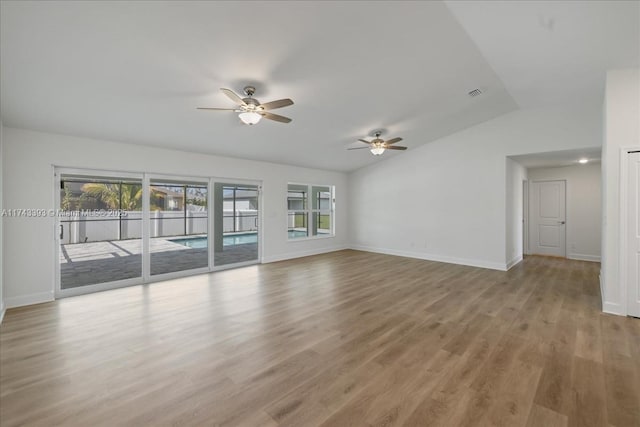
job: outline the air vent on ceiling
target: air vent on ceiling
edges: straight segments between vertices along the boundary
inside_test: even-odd
[[[474,97],[478,96],[482,94],[482,91],[479,89],[475,89],[467,93],[470,97]]]

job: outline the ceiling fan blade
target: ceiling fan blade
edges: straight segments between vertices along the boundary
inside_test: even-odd
[[[292,121],[290,118],[275,114],[267,112],[262,112],[261,115],[266,118],[272,120],[284,123],[288,123]]]
[[[407,148],[408,147],[400,146],[388,146],[384,148],[386,149],[395,150],[406,150]]]
[[[259,106],[264,110],[271,110],[288,106],[292,105],[295,103],[290,99],[282,99],[274,101],[273,101],[262,104]]]
[[[351,148],[346,149],[349,150],[355,150],[366,149],[370,149],[370,147],[353,147]]]
[[[225,111],[236,111],[236,109],[232,108],[217,108],[201,107],[197,107],[197,109],[202,110],[208,110]]]
[[[398,137],[389,140],[385,142],[385,144],[390,145],[398,142],[402,140],[402,138]]]
[[[226,95],[235,103],[241,106],[245,106],[247,104],[236,94],[232,90],[224,88],[219,89]]]
[[[368,144],[372,144],[370,143],[372,142],[368,141],[362,139],[358,139],[358,141]]]

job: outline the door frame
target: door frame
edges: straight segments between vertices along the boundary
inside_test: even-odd
[[[522,180],[523,193],[523,217],[522,221],[523,233],[523,255],[530,255],[529,241],[529,237],[530,232],[529,227],[529,210],[530,206],[529,195],[529,181],[525,179],[526,180]]]
[[[559,257],[566,259],[567,257],[567,224],[568,220],[567,216],[567,195],[568,187],[566,179],[540,179],[538,180],[533,180],[529,181],[529,185],[527,186],[527,190],[529,194],[529,197],[533,199],[533,194],[530,190],[532,185],[539,183],[550,182],[556,182],[561,181],[565,183],[565,193],[563,202],[564,202],[565,223],[563,232],[564,236],[564,254]],[[530,225],[532,223],[531,219],[532,215],[529,215],[528,219],[529,224],[527,228],[528,228],[528,240],[529,246],[532,239]],[[529,210],[535,207],[531,199],[529,201]],[[529,247],[529,254],[534,253]],[[539,254],[545,256],[555,256],[553,255],[549,255]]]
[[[619,242],[619,278],[622,315],[628,315],[629,311],[629,305],[631,302],[629,296],[629,290],[627,273],[628,253],[627,224],[629,219],[627,210],[629,201],[628,198],[628,188],[627,184],[629,176],[628,161],[628,154],[632,151],[640,150],[640,144],[635,146],[628,146],[620,148],[620,152],[619,197],[619,206],[620,210],[619,221],[619,231],[620,235]]]

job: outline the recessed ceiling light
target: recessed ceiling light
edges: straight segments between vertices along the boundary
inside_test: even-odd
[[[582,158],[577,161],[581,164],[585,164],[588,163],[589,160],[586,158]]]

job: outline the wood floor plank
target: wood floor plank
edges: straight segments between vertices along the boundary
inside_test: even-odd
[[[269,405],[265,409],[281,426],[290,425],[294,426],[302,424],[317,425],[346,403],[355,394],[359,392],[369,384],[382,370],[382,366],[373,361],[391,342],[396,342],[417,327],[416,321],[410,318],[386,324],[384,328],[379,327],[367,330],[369,333],[355,337],[347,343],[340,347],[334,347],[332,352],[324,352],[323,356],[329,363],[327,369],[322,371],[318,377],[314,377],[295,388],[280,399]]]
[[[502,338],[507,327],[506,325],[502,325],[498,320],[493,319],[492,323],[481,333],[473,339],[473,341],[462,356],[457,366],[438,385],[433,395],[436,400],[443,401],[454,398],[459,395],[459,391],[464,388],[469,388],[495,349],[497,345]]]
[[[634,364],[638,364],[637,360],[611,352],[605,356],[605,385],[607,404],[607,419],[610,424],[616,426],[640,426],[640,390],[638,386],[637,373],[634,369]]]
[[[529,415],[526,427],[566,427],[568,424],[568,418],[567,416],[535,404],[534,403]]]
[[[547,355],[542,375],[539,382],[534,402],[553,411],[569,415],[569,406],[572,400],[571,383],[571,377],[573,366],[575,342],[577,328],[575,316],[564,309],[561,313],[561,318],[556,327],[553,341],[549,343]]]
[[[417,427],[427,425],[431,427],[446,427],[461,424],[468,408],[472,405],[472,400],[475,396],[476,392],[466,387],[462,387],[456,390],[455,395],[435,395],[429,396],[420,403],[406,421],[405,425]],[[454,399],[449,397],[455,396]]]
[[[487,413],[486,418],[493,426],[509,427],[512,426],[525,425],[528,419],[542,369],[539,367],[520,362],[516,360],[507,374],[508,378],[517,379],[517,387],[510,384],[503,384],[492,406]]]
[[[439,380],[449,372],[460,358],[456,355],[440,349],[424,366],[420,366],[413,371],[422,371],[420,375],[415,375],[415,381],[411,381],[413,388],[406,396],[396,396],[394,404],[386,406],[380,405],[376,405],[375,410],[369,416],[368,421],[371,426],[396,426],[405,425],[408,419],[414,411],[416,407],[436,386]]]
[[[625,327],[626,335],[627,339],[630,343],[629,347],[631,350],[631,357],[626,361],[631,361],[636,376],[630,375],[627,380],[631,383],[635,381],[635,387],[630,384],[629,389],[633,388],[635,391],[636,410],[629,413],[637,415],[640,410],[640,319],[636,318],[625,318],[623,323]],[[605,363],[605,369],[614,369],[618,366],[614,363]],[[618,392],[620,390],[609,388],[610,393]],[[636,418],[638,421],[636,427],[640,427],[640,415]],[[629,398],[630,406],[633,398]]]
[[[571,408],[569,414],[569,426],[582,427],[586,427],[607,426],[607,417],[604,376],[602,364],[579,357],[574,357],[573,365],[572,386],[573,399],[571,403]]]
[[[603,352],[601,334],[600,318],[590,315],[578,317],[578,324],[576,336],[575,355],[584,359],[588,359],[602,364],[603,358]]]
[[[507,272],[349,250],[98,293],[8,311],[0,328],[0,423],[4,426],[203,426],[426,426],[640,426],[640,320],[602,314],[599,304],[599,263],[530,256]]]
[[[369,387],[353,397],[349,403],[337,411],[320,426],[381,425],[401,425],[403,419],[409,416],[415,408],[423,394],[427,393],[436,384],[438,376],[446,372],[447,367],[455,364],[457,356],[443,350],[439,350],[428,359],[416,358],[415,353],[423,350],[416,348],[410,350],[400,358],[399,363],[393,365],[376,378],[377,387]]]

